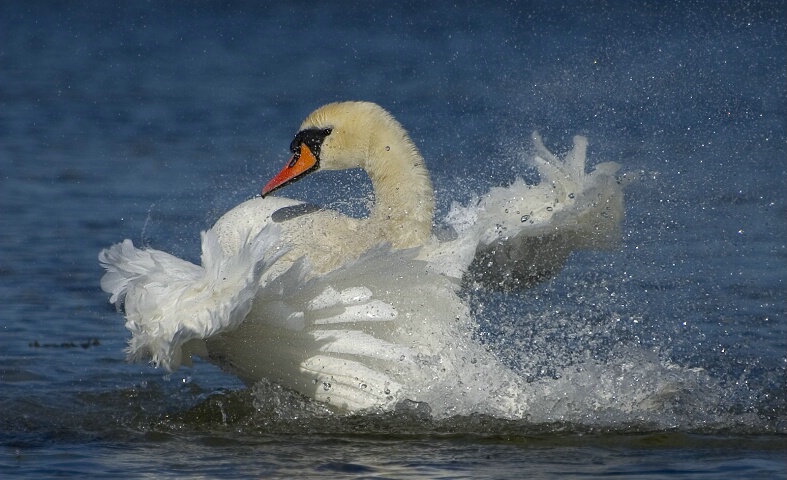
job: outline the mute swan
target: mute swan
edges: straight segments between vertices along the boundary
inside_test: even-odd
[[[556,271],[573,248],[605,248],[615,243],[622,211],[622,188],[615,179],[616,163],[599,164],[593,173],[585,174],[585,139],[575,136],[575,148],[563,159],[550,154],[535,135],[535,164],[542,178],[534,187],[518,180],[508,187],[497,188],[466,206],[454,205],[445,220],[454,230],[454,238],[440,242],[432,233],[434,202],[431,183],[421,155],[401,125],[383,108],[369,102],[341,102],[321,107],[306,118],[291,145],[292,157],[258,196],[228,211],[203,237],[201,267],[153,249],[136,249],[129,239],[101,252],[98,258],[107,271],[100,283],[114,304],[125,309],[126,327],[133,333],[127,351],[130,359],[150,358],[171,371],[197,354],[252,384],[265,378],[340,409],[388,408],[405,399],[427,402],[437,416],[462,413],[454,403],[457,385],[473,394],[466,403],[476,412],[497,404],[494,414],[519,415],[524,401],[521,381],[471,338],[473,319],[455,291],[463,277],[496,288],[521,288]],[[368,218],[358,219],[268,194],[318,169],[360,168],[370,175],[376,200]]]

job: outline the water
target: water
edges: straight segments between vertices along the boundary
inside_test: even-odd
[[[632,6],[628,1],[581,5],[544,2],[458,6],[409,4],[367,7],[362,3],[264,5],[136,3],[3,3],[0,7],[0,216],[0,472],[22,478],[66,475],[442,477],[586,476],[783,478],[787,468],[786,346],[785,153],[786,134],[785,5],[764,2],[674,2]],[[255,194],[284,161],[288,144],[303,117],[323,102],[363,98],[383,104],[409,129],[432,170],[441,216],[456,202],[533,172],[520,165],[533,129],[539,129],[551,150],[567,151],[576,132],[590,137],[590,162],[619,161],[640,179],[628,188],[623,244],[617,252],[576,252],[560,276],[523,294],[464,291],[480,322],[479,338],[543,392],[543,403],[526,422],[478,416],[433,420],[418,404],[388,414],[341,417],[268,384],[250,390],[205,362],[171,374],[124,361],[124,324],[98,287],[97,251],[125,238],[197,260],[199,234],[230,207]],[[362,213],[370,187],[357,173],[322,174],[289,187],[285,194]],[[679,385],[654,413],[637,408],[662,381]]]

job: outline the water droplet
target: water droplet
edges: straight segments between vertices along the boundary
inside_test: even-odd
[[[400,361],[404,361],[406,357],[404,356],[406,355],[401,355],[399,359]]]
[[[323,387],[324,391],[327,391],[331,389],[331,383],[327,382],[323,382]]]
[[[573,193],[569,193],[568,196],[568,198],[573,199],[575,198],[575,194]]]
[[[391,389],[385,388],[384,391],[385,394],[388,395],[391,393],[390,390]]]
[[[385,149],[386,151],[390,151],[390,146],[386,146]]]
[[[549,206],[551,207],[547,207],[546,210],[550,212],[554,211],[553,210],[553,207]]]
[[[523,223],[529,220],[530,219],[530,215],[523,215],[521,218],[521,222]]]
[[[367,384],[363,383],[362,383],[358,386],[362,389],[366,389],[367,388]]]

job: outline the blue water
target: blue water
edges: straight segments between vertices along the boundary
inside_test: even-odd
[[[783,478],[787,472],[787,172],[787,13],[784,1],[720,2],[535,2],[441,3],[290,2],[285,4],[145,2],[1,2],[0,11],[0,474],[19,477],[88,476],[322,476],[422,478],[614,476],[644,478]],[[346,99],[373,100],[390,110],[409,131],[427,160],[437,192],[439,211],[532,172],[520,163],[532,130],[539,130],[552,150],[567,151],[574,133],[589,136],[591,163],[614,160],[639,179],[627,188],[622,248],[613,252],[576,252],[558,277],[525,293],[464,293],[482,325],[479,336],[513,368],[542,384],[570,368],[593,364],[603,378],[647,383],[668,375],[653,364],[705,371],[708,384],[687,381],[666,410],[638,420],[613,403],[593,409],[574,396],[555,403],[552,421],[510,422],[481,416],[436,421],[414,408],[367,417],[329,414],[271,386],[254,396],[236,379],[203,362],[170,375],[143,364],[126,364],[123,349],[129,335],[99,286],[98,251],[126,238],[197,261],[199,234],[229,208],[254,195],[284,161],[290,141],[302,119],[319,104]],[[356,172],[322,174],[289,187],[286,195],[361,213],[370,185]]]

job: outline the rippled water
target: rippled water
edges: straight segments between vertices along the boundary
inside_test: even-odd
[[[534,2],[462,6],[287,3],[279,6],[208,4],[3,3],[0,8],[0,462],[0,473],[37,478],[61,475],[450,477],[580,476],[784,478],[787,467],[787,388],[786,107],[784,2],[661,2],[651,5]],[[353,98],[384,104],[408,128],[427,159],[437,191],[440,213],[518,175],[531,178],[534,173],[520,162],[535,128],[553,150],[567,151],[576,132],[590,137],[590,162],[617,161],[639,178],[628,188],[623,244],[616,252],[576,252],[560,276],[523,294],[463,291],[479,321],[478,337],[541,392],[542,403],[522,422],[475,416],[433,420],[424,405],[406,404],[392,413],[340,416],[269,384],[250,389],[205,362],[172,374],[125,362],[123,320],[99,289],[98,251],[125,237],[196,261],[199,234],[229,208],[254,194],[281,165],[293,133],[305,115],[324,102]],[[287,195],[362,213],[370,185],[357,173],[325,173],[287,188]]]

